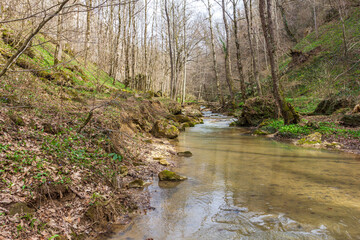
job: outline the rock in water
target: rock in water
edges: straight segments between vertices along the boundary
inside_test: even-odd
[[[276,114],[277,108],[277,107],[274,99],[269,97],[254,97],[256,98],[251,98],[247,99],[243,107],[241,114],[237,117],[238,119],[236,123],[239,126],[257,126],[265,119],[271,119],[276,118],[277,112]]]
[[[186,177],[182,176],[179,175],[175,173],[168,170],[164,170],[158,174],[159,180],[160,181],[182,181],[187,179]]]
[[[178,152],[177,155],[181,157],[192,157],[193,154],[189,151],[184,151],[186,152]]]

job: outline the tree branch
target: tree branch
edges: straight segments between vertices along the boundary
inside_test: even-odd
[[[39,24],[37,28],[30,34],[23,44],[13,56],[8,60],[0,74],[0,78],[4,75],[11,66],[20,56],[28,47],[33,38],[37,35],[42,28],[53,18],[57,15],[59,14],[59,13],[70,0],[64,0],[60,5],[58,9],[51,15],[46,18],[45,16],[43,20],[40,24]]]

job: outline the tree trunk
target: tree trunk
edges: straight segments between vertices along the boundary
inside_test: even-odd
[[[84,50],[85,54],[84,59],[84,65],[87,66],[88,54],[89,48],[89,44],[91,28],[91,16],[92,0],[89,0],[85,3],[87,3],[87,11],[86,28],[85,39],[84,46]]]
[[[183,35],[184,33],[183,42],[184,53],[183,74],[183,88],[182,99],[182,103],[183,105],[186,99],[186,84],[187,78],[186,74],[187,74],[186,70],[187,62],[187,56],[186,39],[186,0],[184,0],[183,17],[184,18],[183,23]]]
[[[223,47],[225,58],[225,67],[226,79],[228,86],[231,100],[230,98],[231,105],[232,104],[234,104],[234,99],[235,99],[233,87],[233,80],[231,70],[231,62],[229,54],[229,40],[230,36],[229,29],[226,17],[226,7],[225,2],[226,1],[222,0],[222,12],[225,29],[226,36],[225,44],[224,42]]]
[[[217,92],[217,97],[221,104],[224,105],[224,98],[221,90],[219,78],[217,68],[217,58],[215,49],[214,36],[212,22],[212,16],[211,9],[210,0],[207,0],[207,4],[208,16],[210,30],[211,46],[212,55],[213,61],[213,68],[215,76],[215,80]]]
[[[236,4],[235,0],[232,0],[233,8],[233,21],[234,33],[234,37],[236,49],[236,56],[238,72],[240,80],[240,84],[242,99],[245,103],[246,99],[246,93],[245,78],[243,72],[243,66],[241,60],[241,55],[240,44],[238,34],[238,25],[237,20],[238,22],[236,8]]]
[[[278,2],[280,0],[277,0],[277,7],[279,8],[281,16],[282,16],[283,23],[285,31],[288,37],[293,43],[297,43],[297,39],[296,39],[294,34],[290,29],[288,25],[285,9],[282,4]]]
[[[61,63],[62,55],[62,50],[63,46],[62,41],[62,29],[63,23],[62,16],[60,15],[56,18],[58,18],[57,29],[57,39],[55,51],[54,56],[54,65],[57,65],[60,61]]]
[[[173,100],[175,96],[173,95],[174,75],[174,66],[172,48],[172,44],[171,39],[172,41],[171,32],[170,19],[168,11],[167,0],[165,0],[164,8],[165,8],[166,19],[167,23],[168,39],[169,50],[170,68],[171,71],[170,76],[170,96]]]
[[[244,10],[245,10],[245,14],[247,25],[247,30],[248,40],[250,51],[251,60],[252,64],[253,79],[256,84],[257,90],[259,96],[262,96],[261,84],[260,84],[256,61],[254,51],[252,40],[252,36],[250,22],[251,18],[250,20],[249,15],[247,1],[245,0],[243,0]],[[249,0],[250,2],[253,0]]]
[[[280,94],[279,89],[278,70],[278,66],[276,60],[276,46],[274,38],[273,28],[273,24],[271,10],[271,0],[259,0],[259,11],[261,23],[266,44],[267,53],[269,58],[270,63],[273,89],[273,94],[276,101],[278,107],[278,111],[280,111],[284,119],[284,124],[289,124],[289,121],[287,113],[284,109],[284,102]],[[268,5],[265,10],[265,4]]]

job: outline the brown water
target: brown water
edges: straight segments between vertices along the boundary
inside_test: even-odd
[[[175,171],[187,176],[188,180],[172,187],[159,186],[157,181],[148,188],[152,196],[151,202],[155,210],[141,216],[127,229],[115,235],[110,239],[143,239],[152,238],[156,240],[172,239],[360,239],[360,159],[356,156],[340,153],[306,149],[276,142],[259,137],[247,136],[242,129],[227,127],[230,120],[223,117],[211,116],[205,119],[205,124],[189,129],[179,137],[178,147],[179,151],[190,150],[194,157],[181,159],[179,166]]]

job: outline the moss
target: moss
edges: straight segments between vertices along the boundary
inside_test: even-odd
[[[253,134],[258,135],[268,135],[269,133],[264,131],[260,129],[258,129],[254,131]]]
[[[322,134],[318,132],[316,132],[314,133],[309,135],[304,138],[300,139],[297,143],[297,144],[302,145],[307,144],[312,145],[316,144],[320,144],[322,143],[321,138],[322,138]]]
[[[159,180],[162,181],[182,181],[187,179],[186,177],[182,176],[179,175],[171,171],[167,170],[164,170],[158,174]]]
[[[145,186],[143,185],[145,185],[143,180],[139,179],[137,179],[133,181],[128,184],[128,187],[131,188],[141,188]]]
[[[179,134],[180,133],[178,128],[174,125],[173,126],[174,122],[169,122],[171,121],[164,119],[160,119],[162,120],[158,120],[154,125],[151,131],[154,136],[157,137],[164,137],[172,139],[177,137]]]

